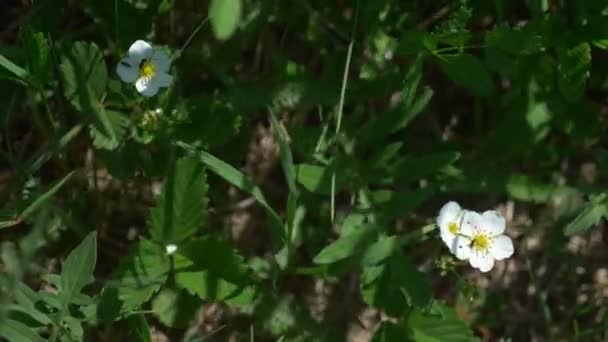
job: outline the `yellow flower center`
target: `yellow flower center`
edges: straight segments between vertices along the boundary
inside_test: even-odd
[[[140,67],[139,72],[142,77],[150,78],[151,77],[155,74],[155,68],[153,64],[149,61],[147,60],[142,63]]]
[[[457,234],[459,233],[459,229],[457,224],[454,222],[450,222],[448,225],[448,230],[453,234]]]
[[[474,248],[479,251],[486,251],[488,248],[490,243],[490,239],[486,234],[480,233],[482,234],[477,234],[473,237],[473,241],[472,243]]]

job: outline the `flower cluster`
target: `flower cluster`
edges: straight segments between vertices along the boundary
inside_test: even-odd
[[[515,252],[512,240],[504,234],[506,226],[505,218],[498,211],[490,210],[481,213],[461,208],[459,204],[453,201],[445,204],[441,209],[437,218],[437,224],[440,230],[441,238],[454,256],[461,260],[468,260],[471,266],[483,272],[487,272],[492,269],[496,260],[502,260],[510,257]]]

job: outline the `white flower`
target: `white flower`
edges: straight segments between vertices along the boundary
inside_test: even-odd
[[[503,234],[506,227],[506,223],[504,218],[498,211],[490,210],[481,214],[471,211],[467,211],[460,226],[460,231],[453,244],[459,248],[464,245],[469,246],[467,252],[463,247],[463,255],[467,254],[471,266],[478,269],[482,272],[487,272],[492,269],[496,260],[502,260],[511,256],[514,252],[514,248],[512,240],[507,236]]]
[[[167,255],[171,255],[175,253],[177,250],[177,245],[173,244],[170,244],[166,246],[166,251]]]
[[[133,43],[129,49],[129,57],[122,59],[118,64],[116,70],[118,75],[124,82],[131,83],[135,82],[136,89],[143,95],[147,97],[154,96],[161,87],[169,87],[174,77],[166,73],[169,71],[171,62],[167,53],[160,49],[155,49],[148,43],[142,40],[138,40]]]
[[[439,227],[442,240],[450,250],[459,260],[467,260],[470,250],[470,246],[465,243],[461,240],[457,238],[460,232],[464,217],[468,215],[468,211],[461,208],[459,204],[453,201],[447,203],[441,208],[438,216],[436,222]]]

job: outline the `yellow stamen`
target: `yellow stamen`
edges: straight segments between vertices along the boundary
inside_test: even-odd
[[[448,225],[448,230],[453,234],[457,234],[459,233],[459,229],[457,224],[454,222],[450,222]]]
[[[490,238],[486,235],[482,233],[478,234],[473,237],[473,248],[474,248],[479,251],[485,251],[488,249],[490,242]]]
[[[142,77],[150,78],[151,77],[155,74],[155,68],[153,64],[149,61],[145,61],[140,67],[140,68],[139,72]]]

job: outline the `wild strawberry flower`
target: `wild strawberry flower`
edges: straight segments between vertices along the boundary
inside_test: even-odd
[[[129,56],[121,60],[116,67],[116,71],[122,81],[129,83],[134,83],[137,90],[144,96],[149,97],[155,96],[161,87],[169,87],[172,82],[173,78],[168,72],[170,68],[171,61],[167,53],[161,49],[154,48],[148,43],[142,40],[137,40],[131,46],[128,52]]]
[[[437,221],[441,234],[442,239],[454,255],[461,260],[468,259],[471,266],[478,269],[482,272],[489,272],[493,267],[496,260],[502,260],[510,257],[515,252],[512,240],[504,234],[506,227],[506,220],[499,212],[492,210],[486,211],[481,214],[473,211],[464,210],[455,202],[449,202],[441,208]]]
[[[464,216],[469,212],[465,210],[456,202],[450,201],[442,207],[436,221],[440,229],[440,235],[443,241],[450,250],[459,260],[467,260],[471,248],[467,245],[462,243],[463,241],[457,239]]]

